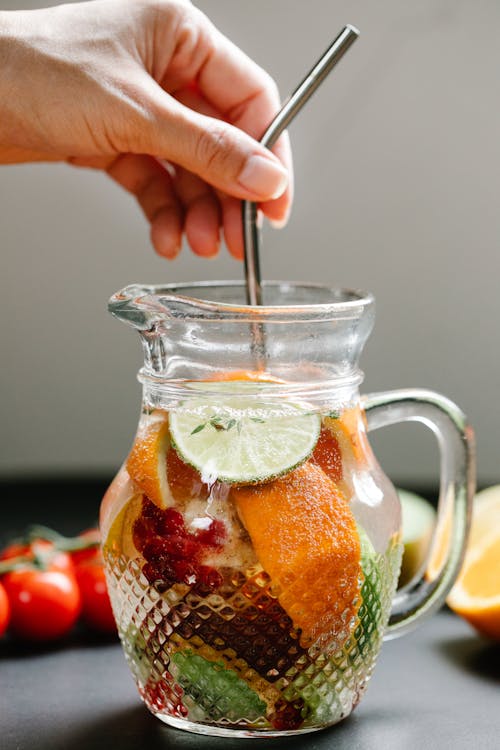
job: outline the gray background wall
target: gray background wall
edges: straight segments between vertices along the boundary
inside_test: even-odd
[[[347,21],[360,27],[361,39],[291,128],[296,174],[296,201],[289,226],[280,232],[265,228],[264,277],[304,279],[369,288],[378,300],[377,324],[362,361],[366,374],[364,391],[417,385],[442,391],[462,406],[477,430],[480,483],[500,482],[498,385],[499,381],[500,169],[500,5],[497,0],[378,0],[308,0],[307,4],[281,0],[199,0],[198,5],[229,36],[275,76],[284,97]],[[107,315],[106,302],[111,293],[128,283],[241,277],[242,267],[223,250],[216,261],[199,260],[186,249],[173,264],[157,258],[149,246],[147,225],[132,199],[101,175],[64,166],[32,165],[0,168],[1,275],[0,474],[4,476],[80,472],[111,475],[127,453],[137,422],[140,391],[134,375],[140,364],[140,345],[133,333]],[[420,425],[390,428],[374,435],[373,444],[388,474],[398,483],[434,483],[437,469],[434,441]],[[17,0],[2,6],[16,8]]]

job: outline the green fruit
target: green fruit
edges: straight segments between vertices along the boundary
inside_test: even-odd
[[[378,644],[380,634],[380,629],[382,614],[382,608],[381,595],[387,585],[382,578],[380,567],[380,556],[377,555],[367,534],[362,527],[358,525],[358,530],[361,547],[361,567],[363,575],[363,582],[361,588],[362,603],[358,611],[358,623],[354,635],[359,652],[363,657],[370,648],[375,640]]]
[[[237,676],[235,672],[228,670],[222,662],[212,662],[188,650],[183,652],[178,652],[171,658],[177,668],[176,679],[185,691],[205,712],[213,720],[226,719],[233,722],[245,720],[251,722],[265,715],[267,705],[249,685]]]
[[[413,493],[402,489],[397,490],[401,502],[402,510],[402,522],[404,551],[398,586],[402,587],[412,580],[422,567],[427,557],[436,521],[436,513],[433,507],[423,498]]]
[[[251,394],[251,400],[244,392],[250,384],[234,381],[230,383],[216,383],[221,392],[204,397],[194,397],[169,414],[169,426],[173,445],[183,460],[198,470],[206,482],[217,480],[229,483],[246,484],[258,483],[287,473],[305,461],[312,452],[318,440],[321,426],[320,416],[310,410],[306,404],[289,401],[285,398],[269,397],[265,392],[269,385],[259,384],[259,392]]]
[[[342,713],[342,705],[339,694],[346,685],[357,680],[356,675],[360,675],[371,669],[383,635],[383,620],[387,606],[387,591],[390,586],[388,579],[392,574],[392,558],[394,554],[391,547],[384,556],[377,554],[367,534],[358,523],[357,527],[360,541],[361,551],[360,565],[362,573],[361,602],[354,628],[340,651],[332,655],[326,666],[319,660],[305,668],[284,691],[284,697],[291,702],[299,698],[304,700],[303,717],[311,723],[327,723],[338,721]]]

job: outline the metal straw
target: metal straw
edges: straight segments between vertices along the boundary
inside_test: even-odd
[[[332,43],[297,88],[291,95],[265,132],[260,142],[268,148],[272,148],[283,131],[342,57],[359,35],[359,31],[353,25],[347,25]],[[245,272],[247,295],[247,303],[251,305],[262,305],[261,281],[259,261],[260,232],[257,226],[257,206],[255,202],[243,201],[242,213],[245,259]]]

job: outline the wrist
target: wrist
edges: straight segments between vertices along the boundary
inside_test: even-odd
[[[0,69],[0,163],[9,163],[16,160],[14,156],[14,135],[16,127],[15,103],[20,97],[20,76],[15,74],[19,64],[22,30],[21,16],[23,12],[13,11],[0,11],[0,58],[2,62]]]
[[[37,24],[33,24],[33,18],[40,11],[0,11],[0,59],[2,63],[0,70],[0,164],[9,164],[42,159],[31,146],[37,109],[33,94],[38,92],[34,82],[36,67],[36,55],[33,40],[33,27],[37,28]]]

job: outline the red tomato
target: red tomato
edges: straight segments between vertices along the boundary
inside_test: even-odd
[[[77,566],[86,561],[91,560],[96,558],[100,560],[101,556],[99,542],[100,544],[100,533],[98,528],[91,528],[81,533],[78,538],[92,546],[79,550],[75,550],[70,553],[73,564]]]
[[[2,582],[9,600],[11,611],[10,626],[13,633],[26,639],[44,641],[57,639],[68,633],[76,622],[80,612],[81,600],[79,589],[73,574],[51,567],[45,570],[29,567],[12,571],[3,577]]]
[[[10,615],[10,606],[6,591],[2,584],[0,582],[0,637],[3,636],[6,630],[9,623]]]
[[[102,632],[111,633],[116,633],[117,629],[111,606],[107,588],[103,565],[99,554],[95,558],[83,562],[76,567],[75,572],[82,600],[82,615],[88,625]]]
[[[0,554],[0,560],[6,560],[18,557],[26,557],[33,560],[37,554],[47,560],[47,565],[50,569],[59,570],[63,572],[72,573],[74,569],[72,558],[68,553],[56,550],[52,542],[42,539],[38,539],[28,544],[13,543],[6,547]]]

